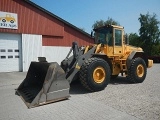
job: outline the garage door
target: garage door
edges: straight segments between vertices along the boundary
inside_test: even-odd
[[[22,69],[21,60],[22,62],[21,58],[22,60],[21,51],[21,35],[19,34],[14,34],[0,33],[0,72],[6,72],[21,71]]]

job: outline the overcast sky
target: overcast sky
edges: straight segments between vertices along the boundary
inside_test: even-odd
[[[107,20],[108,18],[109,17],[120,23],[120,25],[124,27],[127,34],[128,33],[138,33],[140,26],[138,19],[140,16],[140,14],[147,14],[148,11],[152,16],[154,12],[157,16],[157,19],[160,20],[160,0],[30,0],[33,2],[49,11],[63,19],[72,24],[78,27],[83,29],[90,34],[93,25],[95,21],[100,20]]]

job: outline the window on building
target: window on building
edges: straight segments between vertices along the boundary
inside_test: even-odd
[[[0,58],[2,59],[6,59],[6,56],[1,56]]]
[[[6,52],[6,50],[5,49],[1,49],[0,52]]]
[[[16,54],[15,58],[19,58],[18,54],[17,56]]]
[[[15,49],[15,52],[19,52],[19,50],[17,49]]]
[[[13,50],[12,49],[8,49],[8,52],[13,52]]]
[[[11,56],[8,56],[9,59],[14,57],[10,55]]]

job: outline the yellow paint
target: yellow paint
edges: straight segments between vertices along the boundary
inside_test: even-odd
[[[150,60],[149,58],[148,63],[148,68],[152,67],[153,65],[153,60]]]
[[[88,45],[87,47],[85,47],[84,55],[87,51],[88,51],[89,47]]]
[[[103,82],[105,80],[106,74],[105,69],[104,68],[99,66],[99,67],[96,68],[93,72],[93,78],[95,82],[95,83],[99,83],[99,84]]]
[[[121,69],[120,68],[120,64],[118,62],[117,64],[113,64],[112,68],[113,70],[112,75],[118,75],[120,73]]]
[[[100,44],[98,45],[97,45],[95,53],[98,53],[102,51],[101,48],[101,44]]]
[[[6,16],[4,17],[0,17],[0,20],[6,20],[7,22],[11,22],[11,21],[15,22],[16,21],[14,17],[13,18],[10,14],[6,14]]]
[[[79,67],[78,62],[75,67],[76,69],[80,69],[80,65]]]
[[[143,77],[144,73],[144,66],[141,64],[140,63],[137,67],[136,72],[138,77]]]

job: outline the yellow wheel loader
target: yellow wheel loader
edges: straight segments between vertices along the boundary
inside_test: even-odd
[[[105,89],[109,82],[111,78],[116,78],[120,74],[127,77],[128,81],[135,83],[139,83],[143,82],[146,76],[147,72],[147,67],[152,67],[153,61],[148,59],[147,55],[143,51],[140,47],[134,47],[127,44],[124,33],[124,28],[120,26],[110,25],[105,26],[94,29],[95,44],[86,46],[79,47],[77,43],[75,42],[72,43],[72,47],[67,56],[61,63],[61,65],[55,62],[50,63],[46,62],[45,58],[39,58],[39,62],[33,62],[32,61],[27,74],[26,77],[17,89],[16,93],[21,96],[21,97],[29,108],[49,103],[69,98],[70,83],[78,79],[85,88],[90,91],[99,91]],[[71,57],[70,55],[73,50],[73,54]]]

